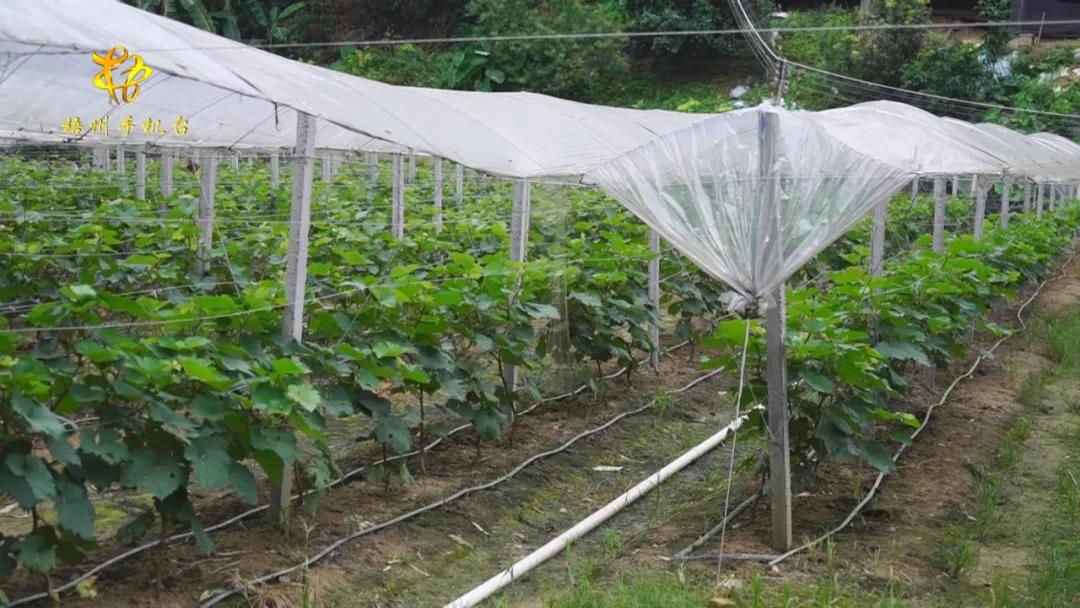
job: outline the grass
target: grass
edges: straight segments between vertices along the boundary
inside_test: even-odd
[[[589,577],[579,573],[575,584],[571,591],[549,603],[552,608],[700,608],[706,605],[707,599],[698,585],[686,582],[673,574],[666,574],[633,577],[617,576],[613,583],[595,587]]]
[[[995,582],[993,589],[998,606],[1006,608],[1034,606],[1052,608],[1077,606],[1080,602],[1080,422],[1076,422],[1073,429],[1063,437],[1064,444],[1069,446],[1068,456],[1057,468],[1051,501],[1041,513],[1039,529],[1031,540],[1031,546],[1035,548],[1035,562],[1028,574],[1026,588],[1019,590],[1000,581]]]

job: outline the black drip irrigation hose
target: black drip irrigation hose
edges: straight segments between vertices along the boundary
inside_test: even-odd
[[[148,542],[130,549],[104,561],[60,586],[53,588],[51,592],[41,592],[17,599],[5,605],[10,608],[48,599],[74,589],[81,583],[118,564],[163,544],[167,545],[194,537],[191,531],[172,535],[163,541],[159,540]],[[359,476],[369,467],[379,466],[419,455],[422,450],[419,449],[387,457],[349,471],[337,478],[322,490],[339,486]],[[221,522],[205,528],[206,533],[216,532],[253,517],[268,510],[269,504],[263,504],[245,511]],[[525,415],[544,405],[575,396],[588,389],[588,384],[584,384],[573,390],[540,400],[517,414]],[[466,423],[450,430],[445,437],[437,438],[422,449],[426,452],[431,450],[452,436],[472,427],[472,423]],[[690,341],[686,340],[663,350],[663,354],[668,354],[687,345]],[[606,380],[614,379],[626,372],[625,367],[603,377]],[[290,501],[296,501],[307,495],[307,491],[290,496]],[[647,363],[647,358],[638,363]]]
[[[509,480],[535,462],[566,451],[577,442],[603,431],[625,418],[639,414],[653,408],[658,398],[654,398],[642,406],[616,415],[600,425],[582,432],[557,447],[533,455],[523,461],[506,473],[488,482],[462,489],[441,499],[390,519],[340,538],[299,563],[246,582],[243,586],[237,586],[219,591],[202,603],[200,608],[210,608],[235,595],[243,592],[248,588],[276,580],[326,559],[347,543],[434,510],[474,493],[494,487]],[[725,371],[721,368],[708,372],[685,385],[665,394],[674,395],[682,393]]]

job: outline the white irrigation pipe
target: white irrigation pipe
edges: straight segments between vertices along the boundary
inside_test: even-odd
[[[564,550],[568,545],[588,533],[714,448],[718,446],[747,420],[748,416],[743,415],[629,490],[560,535],[513,565],[447,605],[446,608],[468,608],[475,606],[515,580]]]
[[[559,446],[531,456],[503,475],[482,484],[462,489],[446,497],[390,519],[340,538],[316,553],[307,557],[301,562],[272,573],[245,582],[243,587],[237,586],[217,592],[201,604],[201,608],[210,608],[217,605],[226,599],[256,585],[261,585],[281,578],[299,570],[306,569],[338,552],[341,547],[360,538],[380,531],[428,512],[445,506],[461,498],[499,485],[513,478],[536,462],[564,452],[581,440],[600,433],[625,418],[642,413],[655,406],[658,398],[654,398],[642,406],[617,414],[602,424],[579,433]],[[668,393],[669,395],[680,394],[718,375],[724,369],[720,368],[706,373],[687,384]]]

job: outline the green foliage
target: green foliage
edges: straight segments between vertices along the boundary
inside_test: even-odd
[[[623,52],[626,40],[618,37],[590,40],[527,40],[462,44],[449,51],[429,51],[407,44],[392,49],[374,48],[362,50],[344,48],[335,68],[353,74],[394,84],[486,91],[510,91],[525,90],[580,100],[605,98],[618,93],[629,72],[627,59]],[[606,5],[575,0],[548,0],[541,2],[526,0],[473,0],[468,4],[465,36],[495,36],[520,33],[541,34],[579,32],[618,31],[623,27],[621,13]]]
[[[984,100],[992,84],[991,76],[982,59],[982,52],[978,47],[966,42],[947,43],[935,38],[921,50],[915,59],[903,67],[903,87],[942,96],[971,100]],[[933,111],[932,106],[920,106]]]
[[[431,54],[411,44],[403,44],[390,49],[380,47],[358,50],[353,47],[342,47],[340,59],[333,64],[333,68],[347,73],[396,85],[435,87],[444,86],[448,84],[442,80],[441,66],[447,63],[447,56],[440,54]]]
[[[628,27],[633,31],[695,31],[729,29],[736,28],[737,24],[727,3],[708,0],[625,0]],[[732,54],[746,50],[743,37],[726,35],[704,35],[700,36],[666,36],[647,38],[632,41],[637,54],[663,58],[667,56],[699,56],[719,53]],[[772,0],[753,0],[744,4],[756,23],[762,21],[776,8]]]
[[[622,50],[628,42],[623,37],[582,40],[506,41],[461,48],[467,57],[479,51],[488,53],[483,75],[490,81],[494,90],[528,90],[574,99],[587,100],[600,98],[617,90],[628,73],[628,61]],[[470,0],[467,9],[467,35],[540,34],[588,32],[615,32],[624,29],[624,14],[607,4],[575,0]],[[496,70],[503,75],[503,83],[491,77],[487,70]]]
[[[982,45],[990,61],[995,61],[1009,53],[1008,44],[1015,33],[1011,28],[1003,27],[988,27],[982,31]],[[976,11],[980,21],[989,22],[1006,22],[1012,20],[1012,2],[1008,0],[978,0],[975,5]]]
[[[889,85],[901,85],[903,66],[915,59],[927,40],[926,29],[882,29],[878,30],[864,30],[857,34],[852,54],[849,75]],[[861,22],[872,24],[917,24],[930,22],[929,0],[873,0],[869,14],[861,18]]]
[[[904,375],[918,364],[934,363],[940,366],[967,351],[964,338],[972,324],[984,324],[992,302],[1007,298],[1021,282],[1042,280],[1055,256],[1069,244],[1080,210],[1076,206],[1039,220],[1021,215],[1005,229],[991,228],[980,243],[967,236],[955,237],[942,252],[930,251],[926,237],[919,239],[913,251],[886,264],[883,276],[870,277],[861,265],[826,273],[827,283],[789,291],[787,305],[788,332],[787,337],[791,443],[801,458],[829,456],[846,461],[862,461],[884,471],[894,466],[882,442],[886,434],[891,442],[907,443],[919,420],[906,411],[893,409],[898,397],[910,387]],[[703,341],[708,346],[733,350],[705,365],[733,367],[741,344],[741,320],[720,322],[714,337]],[[740,400],[751,403],[763,399],[767,391],[763,375],[764,333],[757,329],[752,335],[750,370],[756,370]],[[755,416],[750,423],[762,424]]]
[[[325,431],[335,417],[363,416],[374,440],[396,454],[406,452],[431,435],[443,436],[453,421],[471,422],[477,436],[493,441],[503,436],[517,402],[539,397],[532,383],[520,388],[505,384],[504,367],[514,365],[526,376],[549,354],[548,327],[561,326],[578,339],[560,355],[588,365],[616,360],[631,369],[651,345],[646,328],[656,314],[643,304],[649,254],[644,227],[597,193],[578,189],[554,203],[557,209],[575,208],[582,221],[572,236],[552,213],[536,213],[528,263],[512,263],[508,255],[508,192],[496,186],[470,186],[464,209],[447,208],[444,230],[433,230],[430,205],[410,209],[410,234],[399,242],[388,235],[385,199],[363,210],[339,200],[365,200],[367,187],[348,179],[314,195],[326,204],[312,231],[308,293],[329,298],[308,305],[303,345],[281,339],[281,266],[289,225],[272,212],[265,170],[218,168],[227,184],[217,195],[218,222],[208,277],[193,278],[196,200],[186,193],[164,201],[130,201],[115,174],[74,172],[69,165],[10,158],[4,163],[5,197],[0,203],[0,254],[6,262],[0,274],[0,454],[0,491],[31,511],[55,510],[56,518],[36,517],[31,535],[2,544],[0,564],[46,570],[79,559],[95,540],[91,493],[123,487],[145,493],[154,499],[154,510],[123,527],[124,538],[139,538],[155,522],[192,529],[202,549],[213,547],[190,503],[189,487],[232,488],[244,501],[257,501],[254,466],[275,482],[290,469],[300,472],[305,488],[320,492],[337,473]],[[181,170],[174,176],[181,193],[197,189],[196,177]],[[571,312],[550,305],[557,291],[576,294]],[[76,179],[92,187],[71,190],[51,185]],[[415,184],[408,195],[413,199],[432,196]],[[78,428],[70,419],[94,420]],[[534,205],[553,204],[536,195]]]
[[[179,0],[172,2],[162,0],[124,0],[143,9],[186,22],[202,29],[251,44],[264,43],[270,44],[296,41],[306,16],[303,11],[307,3],[302,1],[285,0]]]

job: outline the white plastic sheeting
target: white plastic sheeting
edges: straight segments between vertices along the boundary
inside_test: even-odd
[[[316,147],[355,150],[410,150],[445,158],[491,174],[517,178],[563,178],[600,184],[708,272],[749,298],[762,297],[915,175],[979,174],[1061,182],[1075,180],[1080,172],[1078,148],[1046,136],[1025,136],[1002,127],[942,119],[901,103],[873,102],[820,113],[792,112],[766,107],[715,115],[621,109],[577,103],[529,93],[481,93],[392,86],[293,61],[137,9],[114,0],[6,0],[0,4],[0,138],[62,139],[61,126],[69,117],[80,117],[85,132],[71,141],[223,147],[290,148],[295,142],[296,111],[320,118]],[[92,81],[100,69],[90,57],[119,44],[141,55],[155,73],[132,103],[116,105]],[[762,167],[760,123],[774,120],[775,162]],[[108,115],[111,135],[90,132],[90,121]],[[144,118],[160,119],[164,133],[142,133]],[[171,132],[172,121],[181,116],[189,121],[188,135]],[[135,119],[135,128],[121,137],[117,131],[128,114]],[[779,228],[768,223],[776,215]]]
[[[586,176],[628,207],[697,265],[750,300],[761,300],[877,205],[885,202],[911,179],[913,173],[903,166],[885,163],[859,151],[835,137],[810,114],[763,106],[724,114],[661,137],[598,168]],[[770,114],[775,122],[771,138],[764,125]]]
[[[702,119],[701,115],[597,107],[528,93],[478,93],[393,86],[286,59],[111,0],[4,0],[0,5],[0,136],[58,135],[66,118],[78,116],[89,131],[89,120],[110,115],[111,142],[116,143],[119,124],[130,113],[139,124],[146,117],[159,118],[166,129],[178,115],[189,119],[189,135],[145,135],[138,127],[122,140],[206,146],[253,147],[292,146],[296,109],[323,119],[316,144],[319,148],[364,149],[377,139],[458,162],[489,173],[511,177],[576,176],[604,161],[661,134]],[[117,106],[91,81],[100,68],[91,61],[91,52],[100,52],[122,43],[155,71],[134,102]],[[84,139],[99,137],[91,132]]]
[[[906,167],[919,175],[1000,174],[1009,167],[1008,159],[998,157],[995,152],[960,134],[947,122],[940,118],[914,107],[894,102],[879,101],[864,103],[817,113],[817,120],[834,136],[863,153],[881,161]]]

